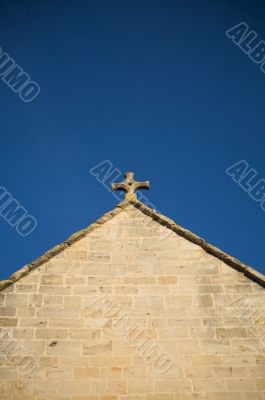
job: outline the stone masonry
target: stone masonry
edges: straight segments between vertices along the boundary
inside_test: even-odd
[[[130,203],[118,213],[48,260],[5,287],[0,293],[0,325],[1,329],[0,360],[0,400],[265,400],[265,347],[264,316],[265,290],[257,283],[220,259],[208,253],[200,246],[175,233],[142,212]],[[155,345],[155,350],[167,355],[172,362],[167,370],[161,370],[149,360],[142,337],[149,338],[149,344]],[[31,356],[34,368],[28,371],[21,367],[24,358]],[[118,313],[123,315],[123,331],[115,328]],[[140,334],[134,338],[134,346],[130,340],[133,331],[132,324]],[[110,308],[106,313],[106,301]],[[118,306],[118,311],[110,310]],[[166,229],[170,235],[164,235]],[[21,354],[19,361],[17,353]]]

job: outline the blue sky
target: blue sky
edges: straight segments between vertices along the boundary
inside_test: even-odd
[[[1,1],[0,46],[42,89],[34,101],[26,103],[0,79],[0,113],[1,178],[0,183],[39,223],[30,236],[23,237],[4,219],[0,217],[1,279],[5,278],[78,230],[90,224],[117,204],[117,199],[88,172],[92,167],[105,160],[110,160],[114,167],[123,172],[133,170],[138,180],[151,180],[151,191],[144,193],[161,212],[223,250],[265,273],[264,243],[265,225],[265,211],[224,171],[239,160],[244,160],[256,171],[259,179],[265,178],[264,153],[265,138],[264,134],[265,118],[264,106],[265,74],[248,56],[225,35],[226,30],[243,21],[258,34],[259,40],[265,40],[265,7],[262,1],[106,1]]]

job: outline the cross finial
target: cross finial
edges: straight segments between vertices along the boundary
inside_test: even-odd
[[[125,179],[123,182],[119,183],[113,183],[112,186],[112,191],[119,190],[125,191],[126,192],[125,199],[128,200],[136,200],[137,198],[136,194],[134,193],[138,190],[143,189],[149,189],[150,185],[149,181],[141,182],[135,181],[134,178],[134,173],[132,172],[126,172],[124,175]]]

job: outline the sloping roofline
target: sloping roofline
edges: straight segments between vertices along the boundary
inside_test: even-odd
[[[223,261],[228,265],[237,270],[253,281],[265,288],[265,276],[254,269],[244,264],[237,259],[231,256],[214,246],[206,242],[205,240],[194,234],[190,231],[178,225],[171,219],[148,207],[138,200],[125,200],[120,203],[111,211],[105,214],[95,222],[86,228],[75,233],[66,240],[49,250],[41,256],[25,266],[13,274],[6,280],[0,282],[0,291],[13,284],[28,274],[33,270],[50,260],[53,257],[57,255],[87,235],[87,234],[96,229],[111,219],[125,209],[127,206],[132,205],[138,209],[143,213],[149,216],[160,224],[193,243],[200,246],[208,253]]]

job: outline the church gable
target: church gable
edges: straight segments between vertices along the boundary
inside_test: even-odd
[[[264,400],[265,365],[264,308],[265,295],[262,276],[168,219],[148,208],[135,199],[128,199],[90,227],[74,235],[68,240],[14,275],[0,293],[0,327],[1,331],[0,352],[0,388],[1,400],[214,400]],[[126,184],[133,183],[131,174]]]
[[[189,242],[198,246],[207,253],[212,255],[243,274],[253,281],[264,287],[265,287],[265,279],[264,275],[250,267],[245,265],[238,260],[208,243],[203,239],[184,228],[178,225],[172,220],[166,217],[152,209],[146,206],[138,200],[129,200],[121,202],[114,210],[107,213],[94,223],[88,227],[74,234],[69,238],[60,244],[48,251],[42,256],[32,262],[13,274],[8,280],[0,281],[0,291],[11,285],[27,275],[34,270],[60,254],[69,248],[72,252],[72,246],[83,238],[96,230],[100,232],[99,228],[111,220],[120,213],[129,208],[139,210],[133,214],[138,217],[138,228],[130,228],[140,232],[142,231],[144,236],[158,239],[160,242],[170,238],[176,238],[176,235],[185,238]],[[108,235],[114,238],[116,234],[114,229]],[[137,225],[136,218],[134,218],[136,226]],[[100,243],[103,243],[102,238]]]

